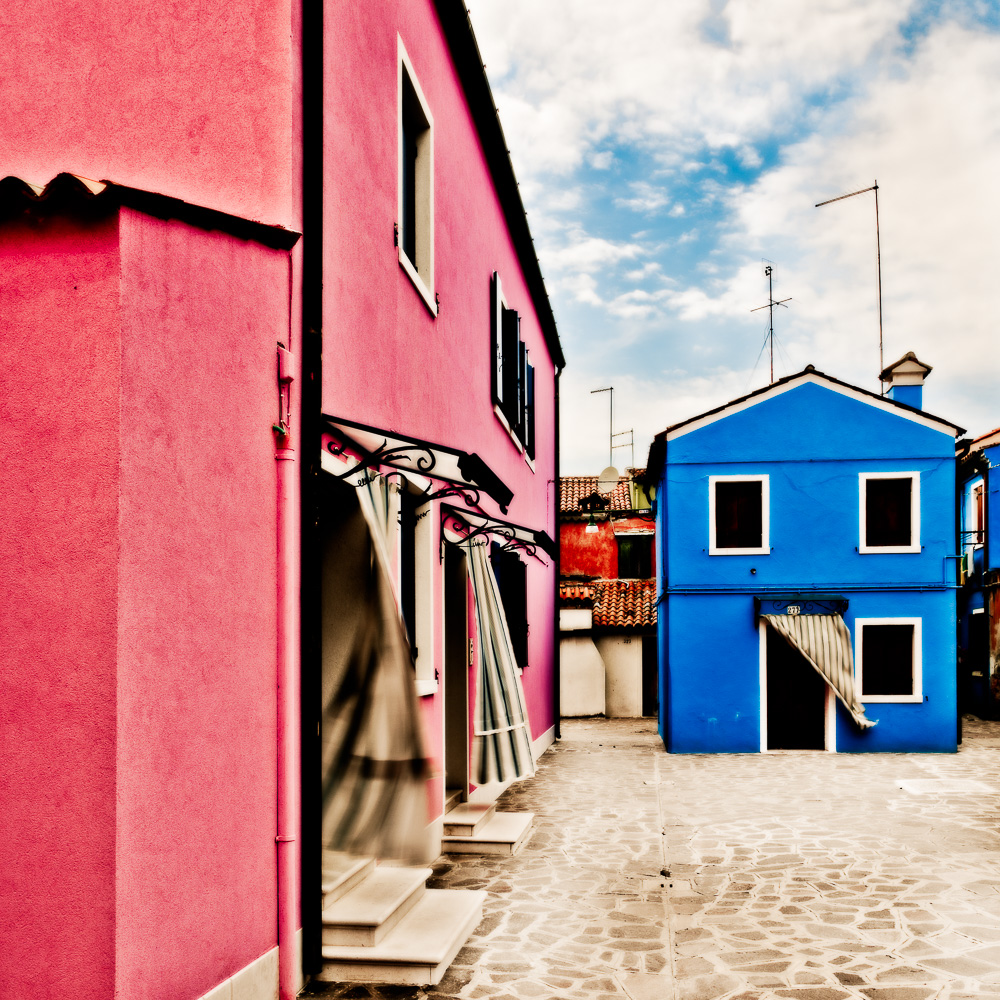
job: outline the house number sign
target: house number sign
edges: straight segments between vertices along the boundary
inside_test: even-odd
[[[799,605],[788,605],[786,610],[788,615],[792,616],[799,615],[801,609]]]

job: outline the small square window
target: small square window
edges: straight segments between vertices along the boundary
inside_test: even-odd
[[[397,229],[398,255],[400,264],[409,276],[432,312],[436,315],[437,309],[434,292],[433,215],[433,122],[429,109],[401,40],[399,40],[398,89],[399,115],[399,196]]]
[[[617,536],[618,554],[618,579],[648,579],[652,577],[652,535],[646,534]]]
[[[919,552],[919,473],[860,473],[860,553],[888,553]]]
[[[709,476],[709,517],[710,555],[769,554],[769,476]]]
[[[918,702],[922,700],[921,649],[921,620],[917,618],[885,619],[857,619],[855,623],[856,671],[860,696],[865,702]]]

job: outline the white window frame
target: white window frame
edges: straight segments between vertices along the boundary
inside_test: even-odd
[[[435,295],[434,272],[434,166],[433,117],[401,37],[397,36],[398,49],[397,72],[397,122],[398,142],[397,213],[398,225],[397,254],[399,263],[414,285],[432,315],[437,316],[438,308]],[[404,78],[408,81],[416,97],[427,125],[418,140],[417,174],[415,179],[416,193],[415,251],[416,261],[411,261],[403,248],[404,175],[403,119],[404,97]]]
[[[922,617],[874,617],[872,618],[856,618],[854,625],[855,663],[855,685],[861,703],[919,703],[923,702],[922,675]],[[912,653],[913,677],[913,692],[908,695],[865,695],[863,681],[863,631],[865,627],[880,625],[913,625],[913,649]]]
[[[746,555],[770,555],[769,532],[769,474],[709,475],[709,494],[708,513],[709,535],[709,554],[729,556]],[[728,547],[718,547],[716,543],[716,485],[720,482],[761,482],[762,528],[762,544],[758,547],[732,548]]]
[[[859,473],[859,554],[884,554],[917,553],[921,552],[920,489],[920,471],[902,471],[900,472],[881,472]],[[866,530],[867,498],[867,481],[884,479],[911,479],[911,544],[903,546],[872,546],[867,543]]]

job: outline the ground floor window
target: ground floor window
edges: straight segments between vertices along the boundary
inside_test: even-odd
[[[855,620],[855,653],[857,684],[862,702],[918,702],[922,700],[921,649],[921,618],[873,618]]]

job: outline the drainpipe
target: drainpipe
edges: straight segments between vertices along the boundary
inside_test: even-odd
[[[559,384],[562,369],[557,367],[555,371],[554,392],[554,435],[554,471],[555,487],[554,492],[555,558],[553,650],[553,687],[555,726],[555,739],[561,739],[561,657],[560,634],[560,611],[559,594],[561,566],[560,523],[561,495],[560,468],[560,407]]]
[[[322,681],[322,573],[320,505],[322,426],[323,234],[324,191],[324,4],[302,0],[299,10],[301,21],[301,192],[302,222],[301,291],[302,369],[300,399],[299,465],[301,498],[300,563],[301,568],[300,625],[300,792],[301,818],[299,890],[302,937],[302,971],[306,978],[322,970],[322,786],[320,737]]]
[[[295,941],[299,923],[300,899],[299,821],[300,817],[300,704],[297,641],[299,591],[298,542],[298,493],[296,456],[287,422],[289,405],[274,427],[277,495],[276,527],[277,599],[277,815],[276,851],[277,855],[278,971],[280,1000],[294,1000],[298,980]],[[279,344],[278,351],[278,376],[279,398],[290,403],[293,357]]]

